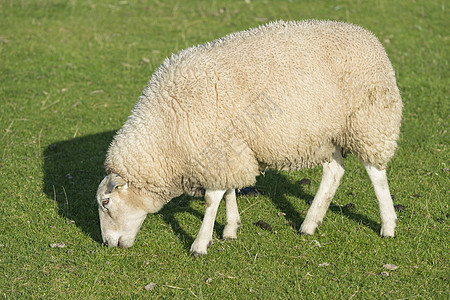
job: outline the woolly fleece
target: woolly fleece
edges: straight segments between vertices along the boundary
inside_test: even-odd
[[[402,103],[392,66],[382,45],[374,35],[358,26],[339,22],[310,20],[297,22],[278,21],[256,28],[231,34],[215,41],[183,50],[165,61],[154,73],[125,124],[116,134],[108,150],[105,165],[108,173],[116,173],[144,194],[151,194],[166,202],[183,193],[197,195],[204,189],[231,189],[254,185],[257,174],[266,168],[292,170],[313,167],[330,161],[333,153],[340,146],[344,152],[351,152],[363,161],[384,169],[396,150],[402,111]]]

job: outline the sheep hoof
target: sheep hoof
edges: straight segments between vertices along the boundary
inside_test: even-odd
[[[391,227],[391,228],[383,226],[382,226],[380,234],[381,237],[394,237],[395,233],[395,229],[394,228],[396,227]]]
[[[303,223],[301,226],[300,231],[299,229],[299,234],[304,235],[314,235],[315,230],[317,227],[317,225],[313,223],[312,225],[311,223],[307,224]]]
[[[394,220],[389,222],[382,222],[381,230],[380,235],[382,237],[394,237],[395,233],[395,228],[397,224],[397,219]]]
[[[235,226],[227,225],[226,225],[224,230],[223,233],[223,240],[227,241],[232,240],[236,240],[237,238],[237,231],[240,227],[240,224]]]
[[[199,257],[207,254],[207,252],[202,253],[204,252],[192,251],[191,249],[190,255],[193,257]]]
[[[207,244],[196,241],[192,244],[190,251],[191,256],[196,257],[198,257],[202,255],[206,255],[207,253],[207,248],[209,248],[212,244],[212,240],[210,240]]]
[[[314,235],[312,234],[311,234],[304,232],[300,230],[298,233],[300,235]]]
[[[382,230],[380,234],[381,237],[384,238],[393,238],[395,237],[394,233],[390,234],[392,233],[387,234],[389,233],[386,233]]]

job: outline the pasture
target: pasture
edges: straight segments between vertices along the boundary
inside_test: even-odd
[[[450,297],[449,179],[450,17],[448,3],[436,0],[362,1],[180,1],[0,0],[0,298],[102,298],[317,299],[321,298],[356,299],[446,299]],[[123,124],[153,72],[166,57],[184,48],[213,40],[229,33],[280,19],[296,20],[313,18],[338,20],[357,24],[372,31],[384,45],[395,70],[404,105],[399,149],[388,167],[388,179],[399,219],[395,238],[379,238],[380,218],[374,191],[363,166],[351,155],[344,159],[346,172],[322,225],[313,236],[298,235],[298,230],[320,182],[321,168],[292,172],[269,171],[258,178],[256,195],[240,195],[237,200],[242,222],[237,241],[222,241],[221,236],[225,223],[225,205],[220,206],[214,232],[214,242],[205,257],[193,258],[188,253],[201,223],[205,209],[203,199],[184,196],[174,199],[158,213],[147,217],[132,249],[108,248],[102,245],[95,194],[98,185],[105,174],[103,164],[106,150],[114,134]],[[273,229],[256,225],[261,220]]]

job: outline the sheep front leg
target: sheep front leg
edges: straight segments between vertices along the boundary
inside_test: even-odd
[[[226,208],[226,225],[223,232],[223,240],[233,240],[237,238],[237,231],[241,226],[241,222],[237,206],[235,190],[234,189],[230,189],[225,192]]]
[[[202,222],[201,226],[196,238],[191,247],[190,252],[192,256],[196,257],[207,254],[207,249],[212,242],[212,236],[214,224],[218,208],[221,200],[226,191],[224,190],[206,190],[205,195],[206,208],[204,218]]]
[[[323,165],[323,173],[321,182],[319,188],[303,222],[300,229],[300,233],[303,234],[313,235],[316,228],[321,225],[325,214],[338,187],[341,179],[344,173],[344,167],[340,148],[337,148],[335,154],[334,152],[332,161]]]
[[[395,229],[397,222],[397,218],[393,204],[392,198],[390,193],[386,174],[386,170],[382,170],[370,164],[371,163],[364,162],[364,165],[374,188],[375,192],[378,202],[380,211],[381,221],[381,230],[380,235],[383,237],[393,237]]]

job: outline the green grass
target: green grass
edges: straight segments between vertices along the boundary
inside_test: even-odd
[[[26,1],[0,0],[0,186],[0,296],[7,298],[149,298],[305,298],[335,298],[350,299],[385,298],[400,299],[423,298],[449,299],[449,132],[449,54],[450,20],[448,2],[435,0],[419,1],[254,1],[105,1],[72,0]],[[165,57],[183,48],[208,41],[232,32],[279,19],[291,20],[308,18],[331,19],[351,22],[372,30],[383,43],[394,66],[404,102],[404,114],[399,149],[388,170],[391,191],[395,196],[394,202],[405,206],[405,210],[398,212],[399,222],[396,239],[381,239],[378,208],[373,190],[362,166],[350,155],[345,161],[347,171],[322,225],[313,237],[299,236],[297,232],[320,181],[320,168],[290,173],[269,172],[258,180],[257,187],[264,194],[253,198],[238,197],[243,225],[235,242],[220,241],[224,223],[224,206],[220,206],[214,234],[214,242],[207,256],[196,259],[189,257],[189,248],[200,226],[204,211],[201,200],[185,197],[174,199],[159,213],[148,217],[131,249],[109,249],[102,246],[95,197],[96,188],[103,175],[104,155],[115,131],[120,128],[154,70]],[[253,224],[261,219],[270,224],[275,232],[264,231]],[[296,181],[306,177],[312,180],[311,186],[297,185]],[[398,270],[385,270],[383,264],[397,264]],[[51,243],[65,242],[65,248],[50,248]],[[151,282],[157,284],[151,292],[143,288]],[[343,208],[348,202],[356,205],[352,210]],[[388,271],[388,278],[379,274]]]

